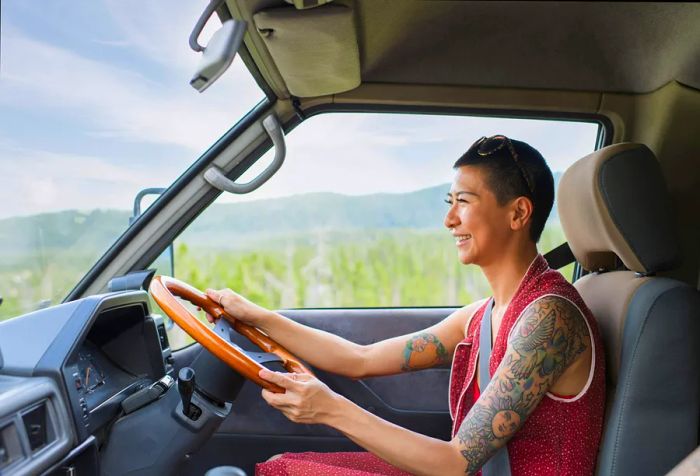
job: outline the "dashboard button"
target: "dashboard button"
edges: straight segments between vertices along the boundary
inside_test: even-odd
[[[76,389],[77,390],[83,389],[82,388],[82,382],[79,373],[74,373],[73,376]]]

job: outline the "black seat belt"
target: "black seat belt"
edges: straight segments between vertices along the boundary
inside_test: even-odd
[[[544,255],[544,257],[551,269],[559,269],[567,265],[576,261],[576,259],[568,243],[569,242],[564,242]]]

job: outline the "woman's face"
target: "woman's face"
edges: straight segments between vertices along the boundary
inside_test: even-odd
[[[443,222],[455,238],[459,260],[464,264],[488,265],[493,260],[503,251],[505,246],[512,237],[510,222],[512,217],[511,208],[507,204],[501,207],[498,203],[486,180],[487,171],[482,168],[474,166],[462,166],[457,169],[452,186],[447,198],[450,206]]]

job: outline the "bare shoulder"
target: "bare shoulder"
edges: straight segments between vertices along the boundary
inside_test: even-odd
[[[564,297],[556,295],[545,295],[531,302],[523,311],[512,330],[510,337],[514,337],[516,330],[522,332],[526,331],[528,324],[532,324],[536,322],[549,321],[556,325],[575,325],[579,324],[585,326],[585,318],[579,308],[571,301]]]
[[[479,308],[481,308],[486,302],[489,298],[484,298],[463,307],[454,313],[456,314],[457,324],[461,330],[462,329],[464,334],[466,335],[467,329],[473,317]]]

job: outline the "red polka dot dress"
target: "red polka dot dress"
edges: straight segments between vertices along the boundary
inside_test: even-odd
[[[321,453],[308,452],[304,453],[286,453],[274,460],[256,465],[256,476],[374,476],[378,475],[395,476],[410,476],[409,474],[393,466],[368,452],[355,452]]]
[[[527,305],[545,295],[557,295],[569,300],[580,309],[587,323],[593,343],[593,364],[586,386],[579,394],[571,397],[563,397],[548,393],[520,430],[508,443],[512,476],[579,475],[590,475],[594,473],[597,452],[602,430],[605,397],[604,360],[600,336],[594,319],[576,290],[560,273],[550,269],[542,256],[538,255],[529,268],[505,313],[493,348],[489,367],[492,376],[505,354],[508,335]],[[372,475],[403,476],[409,474],[366,452],[320,453],[307,452],[298,454],[286,453],[280,458],[256,465],[256,476],[368,476]],[[453,418],[453,437],[479,394],[475,376],[481,318],[485,309],[485,305],[475,313],[467,327],[466,337],[456,348],[453,360],[449,393],[450,413]]]
[[[605,401],[605,368],[602,341],[594,318],[575,288],[558,272],[549,268],[543,257],[538,255],[531,265],[504,314],[493,348],[489,364],[490,374],[494,374],[506,352],[508,336],[527,306],[541,297],[555,295],[570,301],[580,310],[587,324],[592,343],[592,365],[586,385],[578,395],[564,397],[548,392],[525,423],[507,445],[512,476],[572,475],[592,475],[595,471],[596,459],[602,433]],[[486,307],[486,303],[473,316],[467,326],[466,338],[457,346],[453,359],[450,386],[450,412],[453,419],[453,437],[479,394],[475,375],[479,350],[479,342],[482,317]]]

